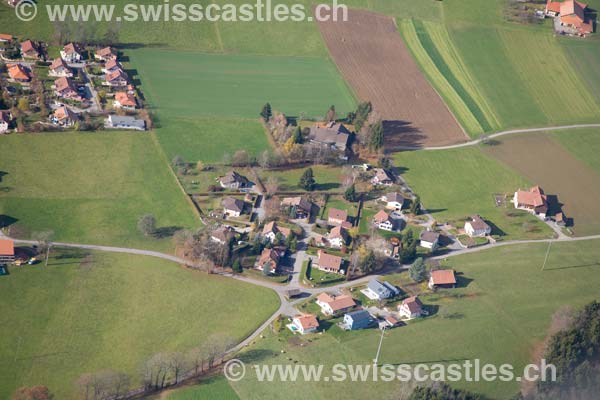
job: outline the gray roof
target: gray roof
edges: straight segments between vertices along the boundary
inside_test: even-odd
[[[439,240],[439,238],[440,234],[436,232],[427,230],[428,231],[423,231],[420,235],[420,240],[422,240],[430,243],[434,243]]]
[[[313,141],[324,144],[333,145],[337,147],[345,149],[348,143],[350,132],[341,124],[330,123],[324,127],[320,126],[315,126],[311,127],[309,138]]]
[[[248,183],[248,179],[234,171],[231,171],[219,179],[224,184],[228,184],[236,182],[239,182],[244,184]]]
[[[141,129],[145,129],[145,121],[129,116],[109,115],[109,122],[113,127],[120,126],[128,126]]]
[[[403,203],[404,201],[404,196],[401,194],[397,192],[392,192],[394,193],[388,193],[386,196],[388,202],[394,202]]]
[[[368,288],[372,291],[378,294],[380,298],[388,298],[398,293],[398,290],[393,286],[387,282],[381,282],[374,279],[368,282]]]
[[[370,313],[366,310],[358,310],[346,314],[352,318],[353,322],[358,322],[370,320],[374,320]]]
[[[244,208],[244,202],[238,199],[237,199],[229,197],[223,199],[222,203],[224,208],[228,210],[232,210],[240,212],[242,212]]]

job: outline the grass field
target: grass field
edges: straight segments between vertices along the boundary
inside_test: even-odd
[[[384,338],[380,362],[393,364],[446,362],[479,359],[496,365],[512,363],[518,376],[523,366],[530,362],[534,347],[542,341],[549,327],[553,313],[564,306],[579,307],[590,301],[599,299],[597,289],[599,284],[600,246],[598,241],[553,244],[545,269],[541,270],[547,249],[547,244],[511,246],[448,259],[447,265],[463,274],[465,287],[448,292],[423,297],[424,304],[438,309],[435,315],[388,332]],[[246,356],[252,363],[285,364],[369,364],[377,350],[380,332],[376,329],[356,332],[342,332],[333,326],[326,334],[304,339],[275,337],[269,333],[253,347],[249,349]],[[398,383],[377,382],[305,383],[257,382],[251,370],[246,379],[232,384],[241,399],[261,398],[274,399],[284,391],[289,399],[325,399],[335,397],[362,398],[376,392],[382,398],[405,398],[406,387]],[[461,382],[452,385],[483,393],[495,399],[509,399],[518,391],[518,382],[489,382],[471,383]],[[409,281],[404,273],[402,281]]]
[[[173,248],[170,239],[159,240],[145,237],[137,230],[137,221],[142,214],[151,213],[157,218],[157,227],[194,227],[198,224],[190,206],[169,170],[164,159],[148,133],[100,132],[96,133],[68,133],[37,135],[13,135],[0,138],[0,169],[2,175],[0,185],[4,188],[0,194],[0,213],[16,219],[15,224],[27,239],[32,231],[52,230],[56,233],[53,240],[167,250]]]
[[[597,129],[584,129],[582,130],[561,132],[559,133],[551,133],[551,136],[557,140],[580,160],[592,168],[600,175],[600,158],[597,156],[600,151],[600,131]]]
[[[329,166],[315,165],[316,166],[311,166],[316,184],[315,190],[320,191],[342,191],[340,181],[341,169]],[[267,170],[261,172],[261,178],[265,183],[269,176],[272,176],[276,177],[279,183],[279,191],[290,191],[294,192],[303,190],[299,185],[300,178],[307,168],[296,168],[282,171],[278,170]]]
[[[495,207],[494,194],[510,194],[520,188],[529,187],[531,183],[503,164],[485,155],[478,146],[460,149],[439,151],[415,152],[403,152],[395,156],[396,166],[405,170],[402,174],[414,191],[420,195],[423,204],[439,222],[450,220],[464,219],[470,215],[477,213],[496,226],[495,232],[504,232],[506,239],[533,238],[544,238],[552,236],[550,229],[536,218],[524,212],[519,212],[509,207]],[[527,229],[523,226],[526,221],[534,229]]]
[[[202,381],[197,385],[175,389],[149,399],[150,400],[206,400],[210,399],[229,400],[238,400],[240,399],[224,377],[216,377],[206,381]]]
[[[591,40],[581,41],[566,39],[560,41],[561,45],[567,50],[567,55],[574,65],[590,91],[595,97],[597,102],[600,102],[600,72],[598,68],[600,64],[600,39],[594,36]]]
[[[600,173],[592,167],[585,163],[585,159],[589,159],[590,151],[600,150],[599,129],[589,133],[595,133],[595,137],[587,136],[588,142],[584,141],[576,147],[574,153],[570,152],[557,141],[552,138],[556,137],[563,138],[568,144],[577,143],[579,131],[568,131],[550,136],[542,134],[532,134],[515,136],[505,139],[498,145],[485,147],[486,152],[506,164],[543,188],[548,195],[556,195],[566,216],[573,220],[573,230],[576,235],[581,236],[596,234],[600,234],[600,211],[597,206],[597,200],[600,196]],[[586,144],[590,146],[585,153],[577,152]]]
[[[140,384],[139,367],[146,358],[159,352],[170,351],[187,351],[215,333],[227,334],[240,340],[251,332],[278,307],[278,297],[270,291],[224,278],[212,277],[199,272],[183,269],[174,264],[158,259],[136,256],[94,253],[90,255],[72,251],[53,254],[47,269],[41,265],[10,269],[10,275],[0,278],[0,291],[12,301],[0,304],[0,321],[3,326],[12,328],[4,331],[0,342],[0,398],[7,398],[18,386],[42,384],[48,386],[58,399],[76,399],[74,382],[83,373],[110,369],[131,374],[133,386]],[[228,318],[217,318],[217,311]]]

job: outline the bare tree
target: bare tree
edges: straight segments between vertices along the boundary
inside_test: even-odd
[[[279,179],[275,176],[269,176],[266,181],[265,186],[267,193],[268,196],[271,196],[275,194],[279,189]]]
[[[263,168],[269,168],[271,163],[271,156],[269,152],[269,150],[264,150],[261,154],[261,155],[259,159],[259,165]]]
[[[174,352],[169,355],[169,366],[174,379],[175,384],[179,383],[183,373],[186,369],[188,364],[186,359],[182,353],[178,352]]]
[[[166,353],[158,353],[146,360],[143,365],[142,370],[142,376],[144,384],[145,390],[157,390],[165,387],[170,369],[170,356]]]
[[[207,356],[206,349],[199,347],[195,347],[189,351],[186,355],[187,360],[189,364],[194,370],[194,375],[198,375],[200,373],[204,371],[204,366]]]

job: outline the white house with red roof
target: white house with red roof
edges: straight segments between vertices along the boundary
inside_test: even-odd
[[[585,36],[593,32],[593,21],[586,17],[587,4],[575,0],[557,1],[548,0],[546,4],[545,15],[551,17],[555,18],[555,30],[560,33],[581,36]]]
[[[548,210],[547,197],[542,188],[538,186],[535,186],[526,191],[520,190],[514,193],[513,202],[515,208],[527,211],[533,214],[537,215],[541,218],[546,218]]]
[[[67,43],[60,52],[62,60],[63,58],[66,62],[73,63],[79,62],[83,59],[82,52],[79,46],[73,43]]]
[[[356,306],[356,303],[352,297],[348,295],[341,295],[337,296],[326,293],[322,293],[317,296],[315,303],[321,308],[321,312],[325,315],[338,315],[346,312],[350,310]]]
[[[344,270],[342,269],[343,263],[343,259],[340,257],[335,255],[329,254],[319,249],[318,254],[318,258],[314,265],[318,269],[323,271],[335,273],[344,274]]]
[[[13,263],[15,258],[14,243],[12,240],[4,239],[0,239],[0,265],[4,265],[8,264]]]
[[[401,304],[397,307],[400,317],[404,319],[411,319],[420,317],[423,313],[423,305],[417,296],[413,296],[403,300]]]
[[[312,333],[317,331],[319,327],[319,323],[315,315],[311,314],[305,314],[301,315],[297,315],[292,319],[292,323],[290,329],[293,331],[297,331],[301,333],[301,334],[305,334]]]

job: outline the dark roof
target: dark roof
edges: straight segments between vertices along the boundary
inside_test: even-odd
[[[224,184],[230,184],[236,182],[245,183],[243,184],[248,183],[248,179],[234,171],[231,171],[219,179]]]
[[[232,210],[240,212],[242,212],[244,208],[244,202],[240,200],[235,198],[228,197],[223,199],[222,203],[224,208],[228,210]]]
[[[309,136],[310,139],[316,142],[324,144],[334,145],[341,148],[346,148],[350,136],[350,132],[344,125],[337,123],[331,122],[324,126],[316,125],[312,127]]]
[[[388,193],[386,196],[387,202],[396,202],[403,203],[404,201],[404,196],[401,194],[397,192],[392,192],[394,193]]]
[[[439,240],[439,238],[440,234],[436,232],[427,230],[428,231],[423,231],[420,235],[420,240],[422,240],[430,243],[434,243]]]
[[[366,310],[359,310],[347,313],[347,315],[351,317],[354,323],[355,322],[359,322],[364,321],[373,320],[373,318],[370,313]]]

